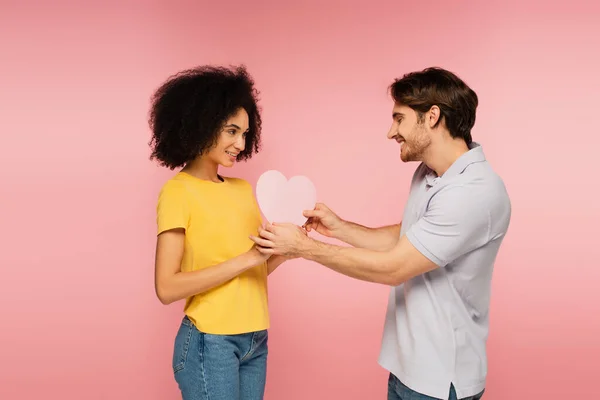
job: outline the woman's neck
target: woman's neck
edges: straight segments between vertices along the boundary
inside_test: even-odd
[[[218,183],[223,182],[222,178],[218,174],[218,165],[210,160],[203,157],[199,157],[191,161],[181,170],[197,178]]]

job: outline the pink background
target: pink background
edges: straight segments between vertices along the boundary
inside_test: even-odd
[[[179,2],[157,0],[146,2],[2,2],[0,6],[0,223],[0,317],[0,399],[179,399],[171,370],[172,340],[181,317],[182,304],[163,307],[153,295],[155,204],[158,188],[173,174],[149,162],[148,99],[155,87],[173,72],[202,63],[246,63],[263,95],[264,151],[249,162],[227,172],[255,182],[263,171],[276,168],[288,175],[305,174],[315,182],[319,198],[347,219],[374,226],[399,221],[415,164],[401,164],[396,144],[386,139],[392,105],[385,89],[393,77],[435,64],[457,72],[478,92],[480,102],[474,136],[506,183],[514,206],[512,226],[497,262],[493,284],[487,400],[597,398],[600,351],[599,236],[600,208],[597,201],[598,117],[600,27],[598,6],[577,1],[547,2],[390,1],[282,2],[211,1]],[[376,364],[388,291],[387,287],[355,281],[303,260],[282,266],[270,279],[272,321],[267,399],[385,399],[387,373]]]

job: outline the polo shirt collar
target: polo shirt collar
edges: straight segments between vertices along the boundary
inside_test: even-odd
[[[434,171],[431,170],[426,176],[426,182],[428,186],[433,186],[442,178],[446,179],[460,174],[470,165],[474,163],[486,161],[485,155],[480,144],[473,141],[469,146],[469,150],[458,158],[441,177],[437,177]]]

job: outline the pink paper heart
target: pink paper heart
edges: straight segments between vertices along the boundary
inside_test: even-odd
[[[310,179],[304,176],[295,176],[288,180],[281,172],[274,170],[269,170],[261,175],[256,185],[256,193],[257,201],[262,212],[266,219],[272,223],[292,223],[301,226],[306,222],[306,217],[303,216],[303,211],[313,209],[316,203],[316,190]]]

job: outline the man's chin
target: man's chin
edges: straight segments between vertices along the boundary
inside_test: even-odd
[[[417,161],[420,159],[413,153],[405,153],[401,152],[400,155],[400,157],[401,161],[406,162],[410,162]]]

